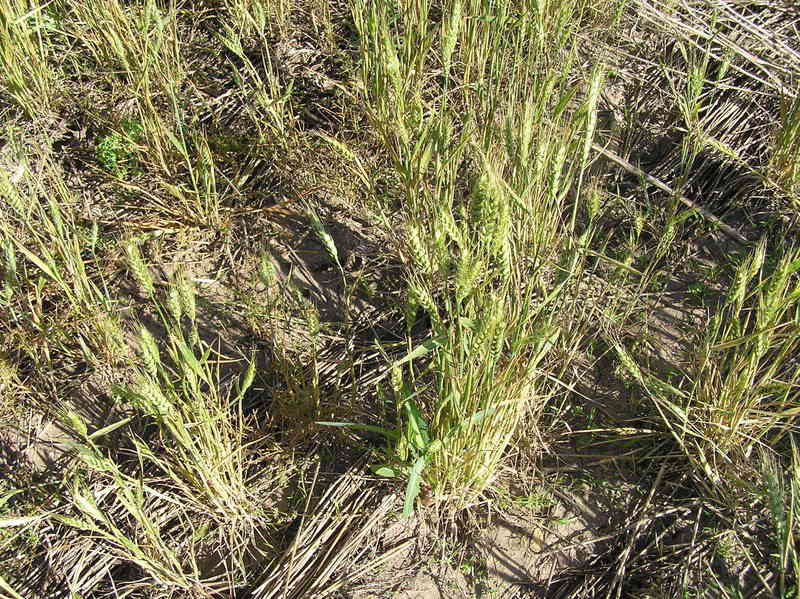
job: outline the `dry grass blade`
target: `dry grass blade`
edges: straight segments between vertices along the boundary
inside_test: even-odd
[[[707,220],[715,225],[731,239],[742,245],[747,245],[749,242],[741,233],[710,212],[710,211],[682,195],[677,193],[668,186],[658,179],[646,173],[632,164],[608,149],[593,143],[592,148],[596,151],[602,154],[627,171],[648,182],[699,213]]]
[[[634,543],[638,537],[645,522],[645,514],[649,509],[656,491],[663,479],[664,473],[666,468],[666,464],[662,464],[648,495],[644,502],[638,507],[636,511],[639,515],[628,535],[627,541],[623,550],[619,556],[616,571],[610,588],[606,596],[609,599],[613,596],[617,599],[621,596],[622,590],[622,581],[625,575],[626,565],[632,551]]]
[[[325,597],[348,581],[348,574],[341,573],[358,563],[369,550],[366,540],[382,523],[395,507],[396,498],[370,486],[368,480],[359,476],[364,464],[357,464],[333,483],[320,498],[309,503],[302,516],[301,525],[290,547],[266,568],[270,573],[258,586],[254,592],[255,599],[299,599],[307,597]],[[378,567],[382,560],[380,556],[349,575],[364,575],[372,565]]]
[[[728,0],[682,0],[670,4],[656,0],[650,2],[640,0],[641,14],[656,27],[665,29],[680,36],[705,51],[701,44],[712,44],[717,52],[712,56],[721,62],[731,53],[742,60],[743,65],[733,64],[732,68],[778,93],[784,93],[790,79],[800,73],[800,50],[797,46],[796,30],[798,17],[796,9],[789,4],[776,3],[767,11],[749,10],[746,5]]]

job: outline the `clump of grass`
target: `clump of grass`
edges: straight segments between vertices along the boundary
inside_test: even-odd
[[[186,498],[180,494],[158,488],[158,481],[127,474],[116,461],[107,456],[94,441],[102,435],[88,433],[85,423],[74,412],[69,419],[82,439],[76,447],[85,471],[77,471],[68,483],[69,507],[66,514],[55,514],[52,519],[63,526],[64,534],[72,538],[74,545],[80,546],[80,533],[92,535],[91,552],[109,565],[124,563],[134,564],[148,579],[137,583],[117,582],[124,588],[144,586],[160,588],[161,592],[190,591],[208,592],[208,581],[198,566],[199,544],[192,534],[191,507],[181,505]],[[92,592],[97,581],[92,575],[97,565],[86,559],[80,559],[71,568],[69,582],[70,592],[78,594]],[[173,521],[173,526],[166,527],[166,521]]]
[[[7,200],[11,210],[0,224],[0,229],[6,237],[5,252],[5,280],[6,298],[34,281],[33,273],[38,272],[42,277],[34,287],[41,303],[41,296],[45,283],[50,282],[63,302],[69,317],[49,326],[50,317],[41,308],[28,316],[36,327],[43,331],[46,340],[52,333],[53,340],[61,344],[59,331],[67,328],[65,320],[79,319],[81,323],[73,333],[87,358],[99,356],[116,360],[125,352],[114,304],[102,276],[92,265],[96,259],[99,233],[96,223],[86,234],[81,234],[75,208],[78,202],[55,167],[46,162],[40,174],[28,181],[14,183],[0,172],[0,194]],[[24,265],[19,263],[17,256],[24,259]]]
[[[224,24],[219,39],[238,60],[230,62],[236,84],[241,94],[254,98],[246,110],[252,124],[258,132],[259,139],[268,139],[281,145],[292,130],[296,118],[293,109],[293,95],[292,82],[286,83],[281,80],[274,59],[265,57],[260,64],[252,61],[245,49],[245,38],[250,34],[255,36],[264,47],[268,47],[270,30],[279,29],[284,19],[281,15],[286,10],[282,2],[275,6],[266,6],[256,3],[246,3],[239,0],[226,0],[232,21]]]
[[[196,312],[194,293],[187,280],[178,278],[167,292],[166,308],[159,308],[168,341],[162,346],[144,326],[140,329],[138,359],[133,384],[115,387],[116,395],[134,407],[155,430],[147,437],[130,436],[139,472],[132,472],[128,462],[99,444],[102,437],[132,422],[130,417],[99,431],[89,432],[83,418],[69,410],[64,419],[80,440],[75,447],[86,471],[78,470],[70,485],[70,510],[55,518],[65,526],[92,534],[111,557],[119,562],[137,564],[150,578],[150,583],[170,591],[181,590],[210,594],[220,589],[242,586],[249,577],[246,565],[268,550],[273,519],[267,505],[263,505],[263,481],[253,484],[254,451],[262,445],[252,437],[241,406],[245,394],[255,378],[255,363],[249,360],[245,373],[224,391],[217,353],[199,339],[194,319]]]
[[[800,93],[793,99],[783,99],[780,126],[776,135],[771,163],[771,168],[774,178],[794,197],[796,207],[800,197]]]
[[[800,459],[793,436],[786,456],[767,448],[760,448],[755,465],[756,480],[752,489],[756,493],[744,492],[737,497],[739,506],[747,502],[745,513],[757,514],[760,529],[758,541],[749,535],[740,536],[732,530],[718,540],[721,546],[717,549],[724,554],[731,554],[747,562],[758,569],[757,581],[752,581],[745,590],[741,583],[724,582],[712,574],[715,591],[719,592],[721,597],[741,597],[759,587],[768,597],[797,597],[800,568],[800,558],[797,551],[797,538],[800,513]]]
[[[454,1],[445,4],[438,38],[431,38],[429,28],[430,3],[401,2],[395,15],[384,4],[356,2],[353,13],[362,38],[362,83],[371,120],[399,178],[404,236],[400,250],[408,262],[407,320],[411,330],[416,314],[430,320],[430,340],[421,346],[409,341],[408,371],[403,382],[395,385],[399,424],[385,435],[390,438],[390,471],[395,472],[399,461],[409,479],[406,504],[407,514],[421,488],[458,509],[470,505],[490,485],[519,422],[527,414],[537,414],[552,394],[551,381],[538,375],[560,338],[557,315],[572,278],[581,268],[580,252],[591,232],[587,229],[578,245],[565,242],[565,233],[577,229],[579,208],[567,201],[568,190],[579,183],[596,119],[592,118],[602,83],[602,70],[594,71],[585,101],[570,103],[575,91],[565,77],[576,55],[574,21],[584,8],[581,1],[549,3],[547,12],[532,1],[514,11],[510,6]],[[444,66],[444,79],[435,84],[429,71]],[[483,28],[482,19],[503,24],[503,28]],[[531,59],[520,63],[510,57],[522,51]],[[424,367],[415,360],[430,352]]]
[[[224,203],[225,197],[238,195],[235,183],[222,175],[217,159],[211,147],[206,133],[189,125],[189,118],[182,109],[177,90],[171,90],[168,95],[174,115],[167,118],[147,106],[140,109],[138,122],[141,127],[139,136],[146,150],[139,158],[153,173],[153,178],[157,186],[158,194],[143,190],[149,207],[164,216],[185,223],[221,229],[225,225]]]
[[[796,274],[800,266],[800,250],[785,248],[772,267],[767,264],[767,245],[762,241],[741,264],[722,308],[710,319],[677,387],[641,369],[620,345],[618,350],[621,360],[650,396],[670,431],[690,460],[698,465],[714,482],[719,480],[720,472],[737,459],[748,456],[761,442],[772,446],[792,429],[797,418],[798,384],[800,377],[800,329],[797,318],[800,313],[800,286]]]
[[[167,456],[156,455],[146,443],[136,443],[137,451],[141,457],[158,466],[187,497],[204,505],[204,509],[224,523],[224,529],[233,536],[252,528],[253,519],[258,512],[248,485],[246,428],[241,403],[255,376],[255,364],[251,361],[244,376],[225,394],[220,389],[219,365],[215,368],[211,349],[198,338],[194,315],[194,294],[184,280],[169,297],[165,323],[167,330],[166,360],[162,360],[158,344],[146,327],[140,330],[139,354],[141,361],[135,386],[118,389],[120,393],[157,424],[163,443],[172,449]],[[189,337],[184,334],[184,318],[188,320]]]
[[[177,6],[173,1],[161,6],[154,0],[146,0],[135,5],[127,6],[117,0],[98,0],[88,3],[68,3],[74,17],[72,34],[79,38],[82,45],[98,65],[121,72],[130,87],[136,91],[136,99],[152,109],[156,95],[167,94],[179,88],[185,77],[185,64],[180,55],[180,43],[177,31]]]
[[[13,100],[24,112],[28,118],[34,119],[44,115],[54,108],[57,97],[54,93],[59,87],[57,73],[50,64],[49,58],[51,42],[49,38],[53,25],[44,8],[37,2],[26,0],[3,0],[0,5],[0,79]]]
[[[800,527],[798,526],[800,514],[800,458],[793,440],[792,443],[791,464],[787,476],[775,457],[762,451],[760,468],[763,497],[768,508],[772,526],[773,540],[779,552],[773,556],[773,568],[777,575],[777,597],[786,597],[797,594],[798,575],[800,575],[800,558],[797,551],[796,536]]]
[[[460,322],[449,328],[443,347],[437,351],[430,365],[434,377],[430,391],[426,412],[432,414],[428,434],[441,442],[441,450],[432,453],[423,476],[437,500],[451,500],[454,506],[463,507],[476,501],[482,491],[491,483],[518,425],[530,408],[537,410],[549,399],[550,385],[536,376],[558,340],[558,331],[546,309],[531,311],[525,297],[519,305],[502,301],[498,295],[488,294],[485,305],[474,304],[472,318],[466,314]]]

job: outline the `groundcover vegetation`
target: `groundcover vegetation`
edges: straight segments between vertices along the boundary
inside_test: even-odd
[[[0,0],[0,596],[12,598],[190,598],[727,597],[797,597],[800,466],[795,424],[800,411],[800,10],[778,0]]]

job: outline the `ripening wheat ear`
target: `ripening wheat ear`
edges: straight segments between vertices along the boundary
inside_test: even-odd
[[[456,274],[456,298],[457,302],[461,303],[472,293],[481,274],[486,267],[482,260],[465,251],[460,258]]]
[[[125,243],[124,248],[129,268],[131,273],[141,289],[149,296],[153,296],[155,292],[154,282],[151,274],[141,255],[138,245],[132,240]]]
[[[449,18],[444,21],[441,36],[441,40],[442,62],[444,67],[445,77],[449,77],[452,57],[459,35],[459,29],[462,18],[462,5],[461,0],[456,0],[453,4]]]
[[[173,284],[168,289],[166,297],[166,304],[168,312],[176,324],[180,324],[183,311],[176,286]]]
[[[316,212],[310,208],[307,211],[312,229],[318,239],[331,259],[341,268],[338,252],[334,241],[332,237],[325,228]]]
[[[183,312],[193,324],[196,320],[196,299],[194,286],[185,273],[181,272],[176,276],[175,285],[178,301]]]
[[[157,376],[159,368],[161,363],[160,358],[160,353],[156,342],[153,336],[145,327],[141,327],[140,334],[140,352],[145,370],[153,377]]]

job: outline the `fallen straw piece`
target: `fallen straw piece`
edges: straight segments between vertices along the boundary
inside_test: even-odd
[[[658,188],[676,198],[690,208],[695,210],[706,219],[718,226],[718,228],[730,238],[740,244],[747,245],[749,242],[741,233],[701,206],[682,195],[677,193],[664,183],[658,179],[646,173],[626,160],[607,149],[595,143],[592,143],[592,148],[631,173],[643,179]]]

